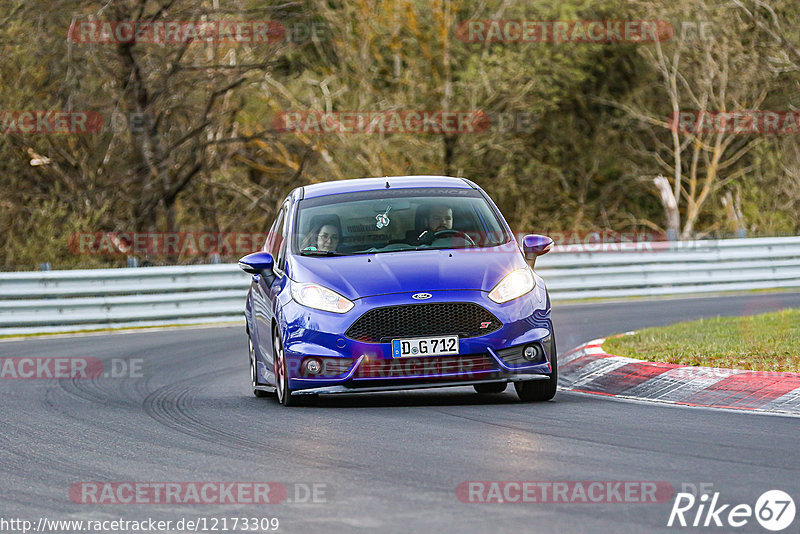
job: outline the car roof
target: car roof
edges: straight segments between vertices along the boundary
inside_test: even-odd
[[[462,178],[439,176],[419,175],[421,176],[398,176],[374,178],[349,179],[312,184],[303,187],[303,198],[312,198],[343,193],[371,191],[385,189],[388,181],[390,188],[408,188],[443,187],[469,189],[474,188],[468,181]]]

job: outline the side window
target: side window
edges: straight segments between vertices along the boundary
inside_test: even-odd
[[[284,271],[285,263],[288,227],[288,202],[282,207],[281,223],[275,236],[275,242],[273,255],[276,259],[275,262],[276,268],[280,271]]]
[[[281,227],[283,216],[283,210],[281,209],[278,214],[269,231],[265,242],[262,251],[271,253],[274,256],[275,253],[274,246],[276,238]]]

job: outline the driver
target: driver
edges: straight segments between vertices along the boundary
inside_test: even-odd
[[[301,250],[306,251],[312,251],[335,252],[339,243],[341,232],[339,226],[332,221],[321,220],[316,223],[312,229],[306,236],[301,245]]]
[[[444,204],[435,204],[429,208],[427,219],[427,228],[417,238],[417,242],[421,244],[429,244],[433,242],[435,233],[445,230],[452,230],[453,224],[453,212],[451,208]]]

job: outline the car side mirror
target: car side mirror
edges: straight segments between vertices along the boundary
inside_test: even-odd
[[[273,275],[274,261],[272,254],[265,252],[255,252],[241,258],[238,262],[238,266],[244,271],[250,274],[256,275],[260,275],[264,274],[269,275]]]
[[[551,250],[554,245],[554,241],[550,237],[536,234],[528,234],[523,237],[523,250],[527,260],[534,260],[539,256],[545,254]]]

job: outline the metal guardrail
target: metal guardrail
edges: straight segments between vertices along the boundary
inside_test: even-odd
[[[641,296],[651,296],[800,287],[800,237],[734,239],[726,240],[642,243],[636,244],[638,251],[581,252],[569,253],[570,247],[562,247],[563,252],[544,256],[537,260],[536,270],[546,281],[552,300]]]
[[[235,321],[242,321],[245,293],[251,278],[232,264],[213,265],[0,273],[0,335],[156,325]],[[538,259],[535,270],[546,280],[553,301],[570,299],[668,295],[727,291],[800,287],[800,237],[708,241],[638,243],[629,247],[605,246],[606,250],[589,251],[592,245],[556,247],[553,252]]]
[[[4,273],[0,273],[0,335],[159,325],[235,321],[243,320],[245,293],[250,284],[250,276],[243,272],[234,264],[206,265]]]

